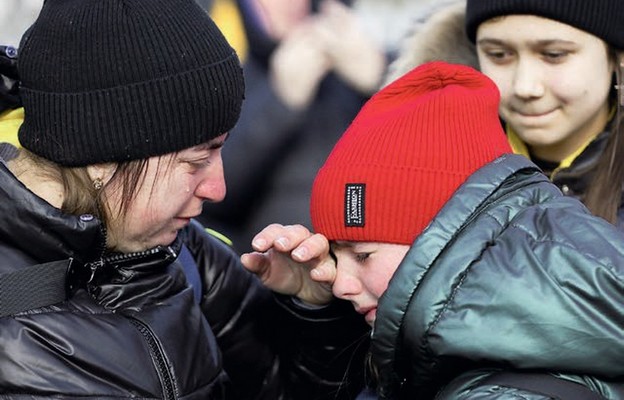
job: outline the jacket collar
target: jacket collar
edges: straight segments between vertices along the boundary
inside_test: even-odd
[[[92,215],[82,215],[78,216],[66,214],[37,196],[22,184],[9,170],[3,161],[0,165],[0,241],[12,244],[32,259],[35,264],[52,260],[59,260],[71,257],[83,263],[89,262],[100,257],[105,247],[105,235],[103,227],[100,221]]]
[[[561,173],[564,175],[573,175],[584,174],[595,166],[604,150],[608,138],[611,125],[616,112],[615,106],[611,111],[609,117],[609,122],[606,129],[591,137],[571,154],[560,162],[558,167],[550,174],[550,179],[553,180]],[[515,154],[520,154],[530,159],[530,154],[527,146],[511,127],[507,124],[506,132],[509,142]]]

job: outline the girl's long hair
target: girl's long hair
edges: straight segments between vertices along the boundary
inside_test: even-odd
[[[612,56],[616,62],[615,75],[615,101],[617,109],[612,125],[611,133],[604,151],[599,160],[590,185],[584,197],[584,203],[593,214],[601,217],[612,223],[616,224],[618,211],[622,201],[622,193],[624,189],[624,140],[620,138],[624,132],[624,84],[622,80],[624,75],[624,52],[612,51]]]

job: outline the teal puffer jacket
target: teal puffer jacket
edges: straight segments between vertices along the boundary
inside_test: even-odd
[[[372,358],[378,368],[381,398],[429,399],[546,399],[542,394],[479,383],[491,373],[499,370],[542,371],[582,384],[610,399],[624,399],[624,234],[603,220],[592,216],[579,201],[563,195],[532,163],[522,156],[506,155],[480,169],[465,182],[413,244],[380,300],[372,340]]]

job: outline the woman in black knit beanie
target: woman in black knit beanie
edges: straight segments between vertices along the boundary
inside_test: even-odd
[[[25,117],[19,131],[20,153],[0,151],[14,156],[0,160],[0,398],[285,399],[350,398],[344,379],[352,355],[343,349],[362,333],[351,309],[341,301],[319,310],[303,307],[288,296],[276,297],[240,265],[238,255],[193,220],[201,211],[203,201],[221,201],[225,194],[221,149],[238,118],[245,88],[238,56],[206,13],[192,0],[47,0],[34,24],[23,37],[17,62]]]

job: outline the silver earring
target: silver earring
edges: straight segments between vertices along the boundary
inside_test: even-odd
[[[95,178],[93,182],[93,186],[96,191],[98,191],[102,189],[103,185],[103,180],[100,178]]]

